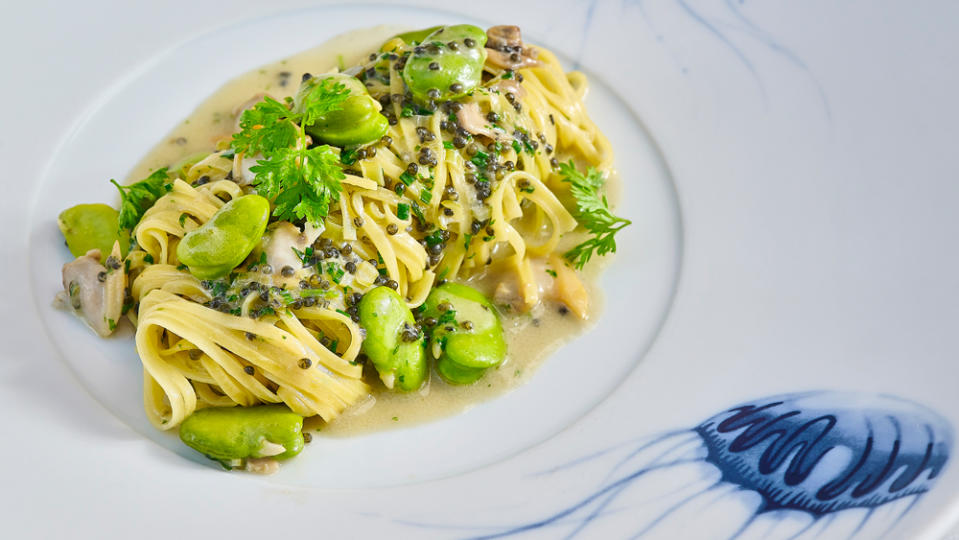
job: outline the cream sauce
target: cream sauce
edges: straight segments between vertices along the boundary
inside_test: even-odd
[[[368,367],[364,377],[374,387],[370,399],[353,407],[328,425],[318,418],[307,419],[305,429],[321,431],[325,436],[346,436],[418,423],[456,414],[528,381],[544,359],[569,340],[580,334],[597,320],[602,307],[602,293],[598,285],[598,277],[612,257],[606,256],[594,260],[581,275],[590,297],[589,316],[585,322],[571,313],[562,314],[557,303],[544,302],[526,314],[502,312],[509,356],[503,364],[487,372],[484,377],[472,385],[461,386],[447,385],[434,371],[428,384],[418,392],[407,394],[394,393],[383,387],[372,368]],[[387,26],[378,26],[341,35],[322,45],[244,74],[230,81],[199,105],[191,115],[169,133],[130,173],[128,182],[140,180],[157,168],[169,166],[186,157],[228,143],[235,128],[236,118],[235,110],[256,94],[264,92],[279,100],[295,94],[304,73],[316,74],[359,63],[390,36],[405,29]],[[480,277],[472,284],[490,294],[495,285],[492,276]],[[615,202],[620,188],[619,178],[613,174],[608,183],[610,199]],[[573,235],[562,243],[570,246],[581,240]]]

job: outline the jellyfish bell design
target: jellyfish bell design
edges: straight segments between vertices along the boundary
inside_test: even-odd
[[[952,442],[951,431],[946,421],[928,409],[907,401],[884,395],[859,395],[828,392],[778,397],[739,406],[711,418],[695,429],[709,449],[706,460],[722,470],[723,480],[762,494],[764,510],[787,508],[821,515],[847,508],[872,508],[900,498],[923,493],[930,489],[946,464]]]
[[[565,506],[549,511],[529,522],[488,530],[476,538],[500,538],[539,532],[547,537],[608,537],[708,539],[873,539],[885,536],[939,480],[948,462],[953,443],[952,427],[939,414],[917,403],[889,395],[831,391],[819,391],[766,397],[725,409],[692,428],[680,429],[627,442],[544,472],[555,481],[555,475],[596,476],[595,486]]]

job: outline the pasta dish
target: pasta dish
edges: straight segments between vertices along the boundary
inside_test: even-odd
[[[586,320],[590,313],[590,295],[582,273],[591,261],[616,250],[614,235],[630,222],[613,214],[605,194],[613,157],[609,142],[591,121],[583,105],[588,80],[580,72],[566,72],[550,51],[525,44],[516,26],[449,25],[394,35],[353,65],[316,66],[308,74],[279,69],[271,89],[230,105],[233,111],[216,118],[229,131],[199,152],[182,153],[130,185],[118,184],[120,207],[85,203],[63,211],[58,221],[74,260],[64,265],[62,301],[101,336],[111,335],[125,317],[135,328],[135,347],[142,365],[144,413],[158,430],[176,430],[185,443],[227,467],[272,473],[283,459],[296,455],[312,437],[303,427],[304,418],[333,425],[339,416],[369,407],[375,392],[426,396],[437,388],[476,385],[510,362],[514,343],[523,336],[505,331],[509,320],[547,309],[569,319]]]

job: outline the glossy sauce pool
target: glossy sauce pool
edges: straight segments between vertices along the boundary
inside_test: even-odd
[[[346,436],[418,423],[458,413],[528,381],[543,361],[564,343],[582,333],[597,320],[602,307],[602,295],[597,279],[611,257],[597,257],[580,275],[590,295],[589,317],[584,322],[571,313],[562,313],[559,305],[545,302],[525,314],[501,312],[508,350],[506,361],[472,385],[456,386],[445,384],[434,371],[429,381],[420,391],[408,394],[394,393],[384,388],[372,368],[367,367],[364,378],[374,388],[370,399],[355,406],[328,424],[317,418],[308,419],[305,429],[321,431],[324,436]],[[318,74],[359,63],[391,36],[404,29],[386,26],[354,31],[339,36],[320,46],[248,72],[228,82],[196,108],[193,113],[157,144],[130,173],[128,182],[140,180],[157,168],[169,166],[188,156],[213,149],[218,142],[228,141],[235,129],[237,109],[258,94],[266,93],[279,100],[296,92],[304,73]],[[492,291],[496,284],[494,276],[479,276],[469,283],[486,292]],[[613,173],[607,183],[610,201],[616,202],[620,187],[619,178]],[[574,245],[577,239],[569,238],[563,244]],[[597,359],[582,359],[589,363]]]

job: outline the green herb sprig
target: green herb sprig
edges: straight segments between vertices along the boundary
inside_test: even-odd
[[[255,175],[252,183],[259,194],[272,200],[276,204],[272,215],[281,220],[306,220],[317,225],[328,215],[330,203],[339,200],[344,178],[339,153],[329,145],[309,147],[305,128],[314,124],[325,114],[340,109],[350,93],[346,86],[328,79],[316,85],[302,97],[302,103],[294,110],[268,96],[242,114],[240,122],[241,131],[234,135],[230,145],[235,151],[253,155],[260,153],[265,157],[249,170]]]
[[[131,230],[137,225],[144,214],[157,200],[172,189],[172,185],[168,182],[169,176],[167,168],[162,168],[153,172],[145,179],[128,186],[122,186],[113,179],[109,181],[116,186],[120,193],[121,199],[121,205],[118,220],[118,226],[120,230]]]
[[[561,163],[559,169],[564,181],[570,183],[570,192],[576,203],[575,218],[593,236],[563,254],[578,269],[582,269],[589,261],[594,253],[601,256],[616,251],[615,234],[632,223],[631,221],[614,215],[610,211],[606,197],[600,193],[605,182],[599,171],[592,167],[587,168],[586,175],[578,171],[571,159],[568,163]]]

